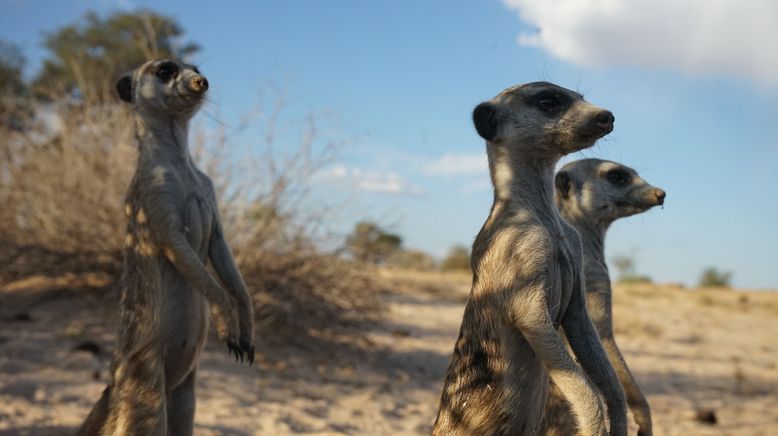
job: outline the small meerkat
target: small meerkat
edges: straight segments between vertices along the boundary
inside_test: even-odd
[[[619,163],[596,159],[585,159],[568,163],[555,175],[556,203],[563,219],[578,231],[582,239],[587,308],[608,356],[625,391],[628,404],[632,411],[641,436],[652,436],[652,422],[648,402],[631,373],[615,341],[613,331],[611,285],[604,250],[605,235],[611,223],[620,218],[637,214],[664,203],[666,192],[649,184],[637,174],[635,170]],[[546,435],[570,435],[576,428],[568,405],[558,397],[559,391],[552,388],[546,420]]]
[[[624,393],[602,347],[585,306],[581,242],[577,232],[560,218],[554,203],[554,166],[562,156],[592,146],[596,140],[613,131],[613,113],[586,102],[578,93],[546,82],[537,82],[508,88],[489,101],[478,105],[473,112],[474,127],[485,140],[494,197],[490,213],[474,242],[472,252],[473,284],[442,391],[439,411],[432,435],[536,435],[541,427],[550,379],[558,386],[571,407],[583,434],[601,436],[608,434],[604,410],[593,382],[605,396],[612,435],[626,435],[627,427]],[[570,355],[558,330],[562,326],[583,370]]]
[[[241,361],[245,354],[251,364],[254,358],[252,302],[223,235],[213,186],[209,178],[196,167],[189,152],[187,139],[189,122],[200,106],[208,87],[208,80],[193,66],[172,60],[161,59],[147,62],[117,82],[119,98],[132,105],[139,148],[137,168],[127,193],[125,210],[129,221],[125,243],[123,273],[120,281],[121,291],[118,346],[111,365],[111,381],[77,433],[81,435],[192,435],[195,407],[195,377],[198,359],[207,337],[209,305],[218,336]],[[205,268],[209,260],[218,277],[218,281]]]

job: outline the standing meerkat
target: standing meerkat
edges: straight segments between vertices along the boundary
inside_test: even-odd
[[[631,373],[614,339],[612,318],[611,285],[604,252],[605,235],[611,223],[617,219],[643,212],[655,206],[663,204],[666,194],[663,190],[650,185],[631,168],[615,162],[596,159],[585,159],[568,163],[555,176],[556,203],[563,219],[578,231],[582,239],[587,308],[608,356],[625,391],[628,404],[638,425],[640,436],[652,436],[652,425],[649,404]],[[574,423],[568,406],[562,399],[558,390],[552,388],[546,414],[546,435],[571,435],[574,431]]]
[[[199,108],[208,87],[207,79],[193,66],[170,60],[155,60],[147,62],[117,82],[117,91],[123,101],[132,104],[139,148],[137,169],[127,193],[125,210],[129,220],[125,245],[124,268],[121,280],[121,310],[118,346],[111,365],[111,381],[79,430],[78,435],[192,435],[195,408],[195,377],[198,358],[206,340],[209,306],[218,336],[242,362],[245,353],[250,364],[254,358],[252,302],[223,235],[211,180],[194,165],[187,143],[189,121]],[[216,280],[205,267],[209,259],[220,281]]]
[[[563,155],[592,146],[596,140],[612,131],[614,118],[610,112],[585,102],[579,94],[549,83],[537,82],[509,88],[474,109],[473,118],[476,130],[485,139],[494,198],[490,213],[473,244],[472,255],[473,284],[443,388],[438,415],[432,435],[535,435],[541,426],[550,378],[556,383],[571,406],[583,435],[608,435],[603,407],[595,387],[591,385],[584,372],[604,394],[608,408],[611,435],[625,435],[627,428],[624,393],[602,347],[586,310],[583,287],[581,242],[575,230],[561,219],[554,204],[554,166]],[[556,328],[562,325],[583,370],[574,362]]]

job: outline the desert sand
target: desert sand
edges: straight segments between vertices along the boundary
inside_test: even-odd
[[[313,332],[306,340],[291,341],[260,330],[258,361],[251,367],[234,363],[222,345],[210,338],[198,369],[196,435],[405,435],[428,434],[434,421],[442,380],[450,357],[469,290],[469,275],[380,271],[392,291],[380,295],[387,308],[379,321],[356,332],[322,336]],[[722,290],[688,290],[677,287],[639,284],[616,287],[614,297],[617,341],[651,402],[657,435],[778,435],[778,293]],[[56,435],[73,433],[105,386],[109,356],[115,340],[116,296],[113,292],[31,284],[4,289],[0,295],[0,435]],[[716,424],[706,423],[695,417],[700,413],[715,416]]]

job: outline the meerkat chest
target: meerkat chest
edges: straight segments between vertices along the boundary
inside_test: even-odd
[[[190,195],[186,199],[182,217],[183,231],[191,247],[195,249],[201,256],[206,256],[210,239],[213,230],[214,220],[214,208],[207,199],[195,193]]]
[[[172,165],[170,169],[175,174],[168,179],[171,185],[170,190],[177,193],[177,205],[178,215],[177,220],[189,244],[204,260],[207,256],[209,243],[216,219],[217,208],[214,201],[209,182],[193,165]]]
[[[184,233],[191,247],[195,249],[201,256],[206,257],[209,243],[214,227],[217,208],[205,182],[193,169],[182,174],[180,178],[182,193],[181,221]]]

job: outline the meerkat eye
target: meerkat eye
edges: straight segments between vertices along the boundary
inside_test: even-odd
[[[549,114],[556,112],[563,107],[565,102],[563,100],[558,94],[550,92],[544,92],[539,94],[534,98],[532,103],[536,107],[542,112]]]
[[[158,67],[155,74],[161,81],[166,82],[175,77],[178,72],[178,68],[175,64],[171,63],[164,63]]]
[[[201,74],[198,68],[194,66],[192,66],[193,71],[198,74]]]
[[[606,175],[606,179],[612,184],[622,186],[628,184],[632,179],[631,175],[627,172],[621,169],[614,169],[607,172]]]

